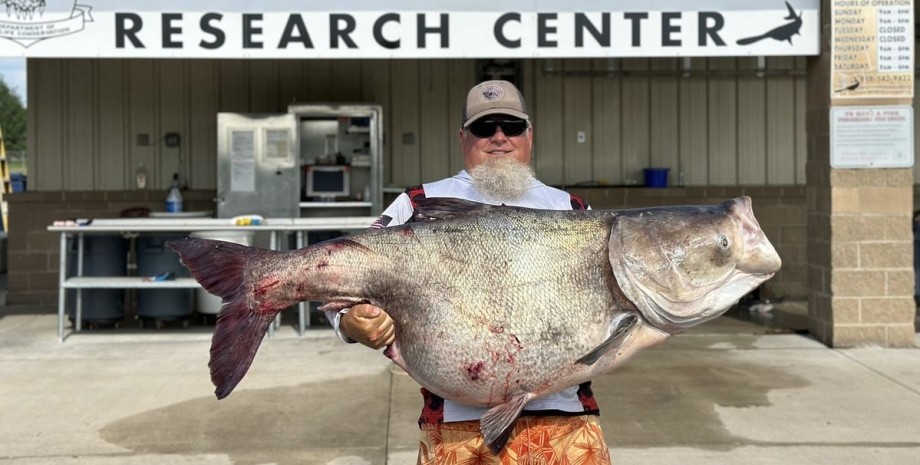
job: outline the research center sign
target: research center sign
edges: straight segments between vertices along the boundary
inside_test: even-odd
[[[557,0],[551,1],[409,0],[384,4],[375,0],[344,0],[336,2],[273,1],[263,2],[240,0],[195,2],[168,0],[155,2],[96,0],[9,0],[5,12],[0,9],[0,56],[53,57],[305,58],[475,58],[739,56],[817,55],[819,51],[819,0],[667,0],[631,1]]]

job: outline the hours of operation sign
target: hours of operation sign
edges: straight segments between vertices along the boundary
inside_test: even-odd
[[[831,98],[913,98],[913,45],[914,41],[913,4],[912,0],[832,0],[832,33]]]

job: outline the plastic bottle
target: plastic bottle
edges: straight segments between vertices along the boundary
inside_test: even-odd
[[[140,190],[146,189],[147,185],[147,171],[143,164],[144,163],[140,163],[136,171],[136,185],[137,189],[142,189]]]
[[[166,199],[166,211],[174,213],[182,212],[183,204],[182,197],[179,188],[179,182],[178,173],[175,173],[173,177],[172,183]]]

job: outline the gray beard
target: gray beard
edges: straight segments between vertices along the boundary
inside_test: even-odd
[[[488,158],[484,163],[472,169],[469,173],[476,188],[486,199],[500,202],[517,200],[523,197],[526,192],[531,186],[535,178],[533,172],[529,166],[509,157]]]

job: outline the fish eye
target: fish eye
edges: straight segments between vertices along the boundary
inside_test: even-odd
[[[728,238],[724,235],[719,235],[718,240],[719,244],[721,248],[726,249],[729,247],[729,242]]]

